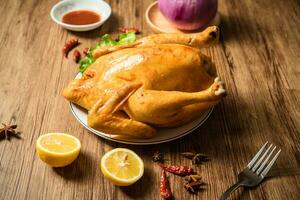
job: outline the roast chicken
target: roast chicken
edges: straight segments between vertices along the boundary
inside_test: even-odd
[[[209,46],[217,42],[219,37],[219,28],[214,26],[196,34],[157,34],[142,38],[131,44],[111,47],[104,47],[93,50],[93,56],[98,59],[85,71],[80,79],[71,81],[69,85],[64,89],[63,94],[66,99],[88,110],[88,125],[93,128],[105,133],[127,137],[149,138],[155,135],[158,127],[174,127],[187,123],[196,118],[204,111],[218,103],[226,94],[224,84],[216,74],[216,69],[210,58],[200,53],[200,48]]]

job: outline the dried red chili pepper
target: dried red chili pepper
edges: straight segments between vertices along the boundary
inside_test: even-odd
[[[160,165],[163,169],[167,171],[176,175],[182,176],[186,176],[189,175],[194,174],[194,172],[193,168],[192,168],[188,166],[182,166],[166,165]]]
[[[76,49],[75,51],[74,49],[73,56],[73,60],[77,63],[78,63],[81,57],[81,56],[80,52]]]
[[[138,34],[141,32],[136,28],[132,28],[134,27],[129,28],[123,27],[121,27],[117,30],[119,30],[119,32],[125,33],[134,32],[134,33]]]
[[[64,45],[63,50],[62,49],[64,55],[66,56],[64,57],[67,57],[69,52],[75,47],[79,44],[79,40],[77,39],[72,39],[70,40]]]
[[[160,194],[162,198],[166,199],[170,199],[172,196],[172,194],[170,188],[169,182],[167,178],[166,173],[164,169],[163,168],[161,172],[160,187]]]
[[[86,56],[88,54],[89,48],[83,48],[83,54]]]

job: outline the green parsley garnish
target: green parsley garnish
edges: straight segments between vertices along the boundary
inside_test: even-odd
[[[95,58],[92,56],[92,52],[93,48],[89,48],[87,56],[83,58],[80,62],[79,68],[79,72],[82,73],[93,63],[95,62]]]

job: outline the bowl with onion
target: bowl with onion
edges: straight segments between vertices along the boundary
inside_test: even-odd
[[[163,15],[172,25],[178,29],[186,31],[191,31],[204,28],[214,19],[217,13],[218,5],[218,0],[158,0],[158,6],[160,11]]]

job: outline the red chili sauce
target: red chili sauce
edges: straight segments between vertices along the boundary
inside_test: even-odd
[[[101,18],[99,14],[93,11],[87,10],[75,10],[77,11],[72,11],[67,13],[63,15],[62,20],[64,23],[74,25],[83,25],[92,24],[97,22],[100,21]]]

